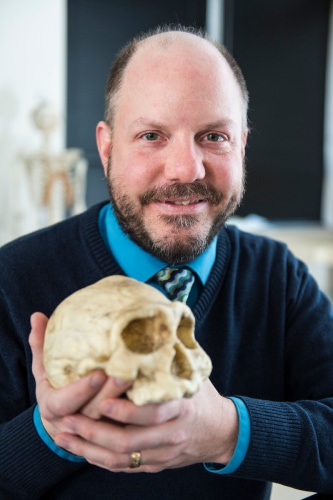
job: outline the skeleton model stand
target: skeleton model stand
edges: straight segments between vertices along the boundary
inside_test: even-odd
[[[50,150],[50,137],[58,124],[58,117],[46,104],[42,104],[34,110],[32,115],[35,126],[42,134],[42,145],[40,151],[24,157],[25,168],[28,177],[29,197],[36,213],[36,227],[42,227],[60,221],[68,216],[82,212],[86,207],[85,199],[87,167],[87,160],[83,157],[80,149],[71,148],[57,154],[52,154]]]

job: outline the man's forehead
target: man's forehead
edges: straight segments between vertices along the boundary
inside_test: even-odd
[[[212,43],[198,36],[188,33],[172,32],[155,35],[140,42],[140,46],[129,61],[124,73],[121,87],[118,94],[115,115],[120,104],[127,114],[136,112],[141,115],[143,107],[150,105],[150,111],[154,107],[160,111],[163,107],[165,112],[177,109],[177,113],[184,112],[185,117],[189,116],[188,108],[197,108],[197,114],[205,108],[207,117],[211,121],[232,116],[240,111],[241,103],[240,91],[233,73],[226,59]]]
[[[197,35],[184,32],[168,32],[154,35],[141,41],[138,46],[136,51],[129,62],[129,64],[144,61],[147,65],[151,61],[155,54],[167,59],[176,63],[175,56],[180,59],[188,54],[192,54],[192,62],[193,66],[199,63],[201,57],[205,54],[206,57],[217,59],[216,63],[220,60],[222,64],[226,64],[225,58],[211,42]]]

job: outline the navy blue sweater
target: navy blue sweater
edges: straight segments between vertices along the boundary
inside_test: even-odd
[[[36,403],[34,379],[31,370],[31,355],[27,340],[30,331],[29,320],[32,311],[42,311],[49,316],[58,303],[71,293],[108,275],[123,273],[103,243],[98,228],[98,213],[100,206],[94,206],[85,213],[7,244],[0,251],[0,499],[123,499],[128,500],[201,499],[268,499],[271,481],[310,491],[333,492],[333,315],[329,300],[321,294],[314,279],[308,274],[306,266],[295,258],[284,245],[266,238],[249,235],[229,225],[219,235],[216,262],[206,286],[193,310],[196,320],[196,338],[212,358],[213,366],[211,380],[222,395],[242,397],[249,411],[251,423],[251,441],[245,460],[237,472],[229,476],[220,476],[209,472],[200,464],[176,470],[168,470],[155,474],[115,474],[91,465],[71,463],[57,456],[40,440],[33,425],[32,414]]]

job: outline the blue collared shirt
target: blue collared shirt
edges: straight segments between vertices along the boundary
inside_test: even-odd
[[[147,252],[129,238],[123,231],[119,225],[111,205],[109,204],[101,208],[99,219],[99,226],[101,234],[106,245],[116,260],[127,276],[142,282],[147,282],[160,290],[164,293],[162,288],[156,282],[151,280],[154,275],[168,264]],[[191,308],[195,304],[202,287],[207,281],[215,261],[217,241],[216,236],[210,246],[197,258],[183,265],[189,268],[194,272],[197,279],[195,281],[188,299],[187,303]]]

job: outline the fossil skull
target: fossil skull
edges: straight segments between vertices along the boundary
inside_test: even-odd
[[[76,292],[61,302],[50,317],[47,327],[44,348],[44,364],[49,381],[55,388],[59,388],[83,376],[96,369],[103,369],[107,375],[134,382],[126,395],[137,405],[191,396],[198,391],[202,383],[210,374],[212,368],[210,359],[194,337],[194,317],[189,307],[180,302],[172,302],[156,289],[144,283],[122,276],[110,276]]]

